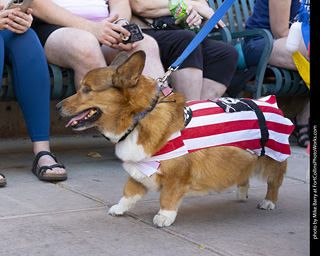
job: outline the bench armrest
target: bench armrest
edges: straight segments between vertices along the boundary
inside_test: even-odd
[[[218,29],[214,28],[209,34],[208,36],[210,39],[221,40],[224,42],[231,44],[231,40],[232,40],[231,34],[228,28],[226,27],[222,27],[224,28],[219,27]]]

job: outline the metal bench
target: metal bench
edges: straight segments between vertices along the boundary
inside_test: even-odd
[[[52,64],[48,64],[49,69],[50,73],[51,83],[51,91],[50,100],[60,100],[72,95],[76,92],[74,85],[74,74],[73,70],[67,69],[62,68]],[[11,101],[16,100],[14,88],[13,83],[12,73],[12,69],[10,65],[4,64],[4,70],[2,80],[2,85],[0,91],[0,101]]]
[[[271,33],[265,29],[261,29],[245,30],[244,24],[248,19],[253,11],[255,0],[236,0],[233,6],[222,19],[228,28],[222,28],[213,30],[209,36],[231,44],[241,46],[245,37],[257,35],[262,35],[266,42],[266,45],[259,63],[257,69],[253,85],[248,85],[243,89],[253,93],[253,98],[257,98],[267,94],[283,95],[304,94],[308,94],[309,90],[298,74],[298,72],[275,67],[268,65],[268,60],[272,50],[273,44],[273,39]],[[51,100],[63,99],[75,93],[74,82],[74,75],[72,70],[62,68],[48,63],[51,79]],[[0,91],[0,100],[5,101],[10,101],[15,100],[15,96],[13,84],[11,67],[5,64],[4,73],[2,80],[2,87]],[[209,6],[215,10],[223,3],[223,0],[208,0]]]
[[[247,85],[244,90],[249,91],[253,93],[253,98],[258,98],[264,95],[270,94],[281,95],[301,95],[308,94],[309,91],[306,85],[300,77],[298,72],[272,66],[267,63],[272,50],[273,44],[273,38],[270,32],[265,29],[261,29],[245,30],[245,23],[253,12],[255,0],[235,0],[233,7],[229,9],[226,15],[222,19],[229,29],[231,36],[231,41],[225,41],[241,48],[245,37],[259,35],[263,36],[264,40],[266,41],[266,45],[259,63],[253,85]],[[209,6],[215,11],[222,4],[224,0],[208,0]]]

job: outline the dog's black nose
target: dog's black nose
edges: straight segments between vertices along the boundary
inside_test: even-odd
[[[60,111],[59,110],[61,109],[62,105],[62,101],[60,101],[56,106],[56,110]]]

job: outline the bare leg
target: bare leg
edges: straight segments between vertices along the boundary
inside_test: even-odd
[[[203,78],[202,77],[203,75],[202,70],[195,68],[186,68],[178,70],[171,74],[170,81],[174,90],[179,93],[184,94],[184,97],[185,95],[187,101],[194,100],[200,100],[202,85]]]
[[[127,53],[130,55],[137,51],[142,50],[146,53],[146,60],[145,67],[143,71],[143,75],[147,77],[153,78],[155,79],[159,77],[163,77],[164,73],[164,69],[161,62],[158,45],[157,43],[151,36],[145,35],[145,38],[141,41],[139,42],[137,46]],[[119,50],[113,49],[104,45],[102,47],[102,51],[106,60],[107,64],[110,64],[113,60],[120,52]]]
[[[87,72],[95,68],[107,66],[98,41],[94,35],[86,31],[72,28],[62,28],[53,32],[48,38],[44,48],[45,54],[48,62],[57,65],[64,67],[73,69],[75,73],[75,85],[76,89],[79,89],[81,81]]]
[[[292,54],[287,51],[286,48],[286,42],[287,38],[280,38],[274,42],[273,49],[268,62],[270,64],[277,67],[284,68],[292,70],[297,70],[296,66],[293,60]],[[299,48],[299,52],[305,57],[307,56],[307,51],[303,41],[302,41]]]
[[[297,126],[302,125],[308,125],[309,120],[310,116],[310,101],[309,101],[304,108],[296,117],[296,124]],[[301,134],[308,131],[308,127],[304,128],[302,128],[297,131]],[[308,138],[308,135],[302,135],[299,139],[300,142],[304,141],[303,140]],[[307,146],[309,142],[309,140],[305,140],[304,145]]]
[[[310,101],[308,101],[308,102],[304,108],[297,116],[297,120],[298,124],[302,125],[303,124],[307,124],[308,122],[308,120],[310,116]]]
[[[205,78],[203,78],[203,84],[201,94],[201,100],[218,98],[222,96],[226,90],[227,88],[224,84]]]
[[[162,64],[161,62],[159,50],[157,42],[151,36],[145,35],[145,36],[144,40],[140,43],[130,52],[128,53],[131,54],[139,50],[142,50],[146,52],[146,61],[144,70],[142,74],[148,77],[153,78],[155,79],[159,77],[163,77],[164,73],[164,69]]]

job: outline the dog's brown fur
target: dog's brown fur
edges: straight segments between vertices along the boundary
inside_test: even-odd
[[[278,190],[282,183],[286,168],[287,162],[278,162],[266,156],[260,157],[238,147],[222,146],[199,150],[173,159],[161,161],[160,171],[149,178],[138,178],[127,170],[132,176],[128,180],[124,188],[124,196],[117,205],[110,209],[111,215],[121,215],[145,195],[148,189],[161,189],[160,203],[161,209],[154,219],[154,225],[159,226],[168,226],[173,223],[178,206],[183,197],[187,193],[203,193],[211,190],[222,191],[233,185],[238,184],[238,196],[242,199],[246,198],[249,186],[249,178],[255,174],[267,180],[268,190],[264,201],[260,204],[260,208],[267,209],[273,209],[278,199]],[[121,65],[97,69],[89,72],[81,82],[81,88],[77,93],[58,104],[58,108],[62,116],[74,116],[90,108],[98,108],[102,113],[98,120],[81,128],[97,127],[103,134],[112,135],[111,141],[116,142],[116,153],[119,148],[117,141],[120,135],[133,125],[133,115],[149,108],[157,93],[156,81],[141,75],[144,65],[146,55],[142,52],[137,52]],[[169,137],[174,133],[184,128],[183,108],[186,104],[184,96],[175,92],[163,101],[176,101],[174,102],[160,103],[140,121],[135,129],[138,134],[136,142],[137,147],[142,147],[145,155],[153,155],[166,144]],[[125,149],[135,151],[131,144]],[[119,152],[121,160],[127,161]],[[159,100],[163,98],[162,92]],[[127,139],[120,143],[126,143]]]

